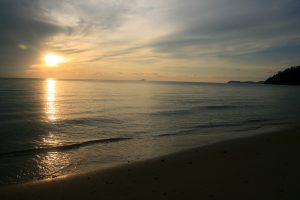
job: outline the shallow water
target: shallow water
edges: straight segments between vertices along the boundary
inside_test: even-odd
[[[300,87],[251,84],[215,84],[193,83],[178,83],[139,81],[87,81],[20,79],[0,79],[0,184],[15,183],[58,176],[73,173],[84,172],[111,165],[148,158],[210,143],[215,141],[244,136],[262,131],[268,128],[277,128],[297,125],[300,120]]]

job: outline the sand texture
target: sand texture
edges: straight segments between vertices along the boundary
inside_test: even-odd
[[[291,129],[293,130],[272,133],[228,141],[175,154],[141,162],[134,163],[81,175],[70,176],[62,178],[4,187],[0,188],[0,200],[16,199],[48,200],[105,199],[121,199],[140,200],[149,199],[153,200],[160,199],[228,199],[253,200],[262,199],[266,200],[285,199],[300,199],[300,129]]]

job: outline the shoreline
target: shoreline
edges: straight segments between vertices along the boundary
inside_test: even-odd
[[[0,187],[0,199],[100,199],[202,199],[285,199],[290,198],[295,199],[300,198],[300,191],[297,191],[300,186],[298,183],[300,163],[297,158],[300,152],[300,128],[294,128],[289,130],[261,134],[228,140],[148,160],[131,163],[124,165],[82,174],[67,176],[21,184]]]

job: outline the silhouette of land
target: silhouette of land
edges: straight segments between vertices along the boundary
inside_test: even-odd
[[[235,80],[227,82],[230,84],[236,84],[234,83],[243,84],[260,84],[264,83],[264,81],[260,81],[256,82],[252,81],[233,81]]]
[[[230,84],[268,84],[287,85],[300,85],[300,66],[295,66],[297,67],[291,67],[283,71],[278,72],[278,73],[273,76],[269,78],[265,81],[260,81],[256,82],[252,81],[237,81],[233,80],[228,82]]]
[[[296,66],[298,67],[292,67],[280,72],[279,72],[275,75],[269,78],[265,81],[265,84],[270,84],[287,85],[300,85],[300,66]]]

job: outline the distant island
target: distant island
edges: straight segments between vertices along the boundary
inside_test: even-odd
[[[278,73],[273,76],[269,78],[265,81],[260,81],[256,82],[252,81],[230,81],[227,83],[232,84],[237,84],[235,83],[242,84],[268,84],[287,85],[300,85],[300,66],[296,66],[298,67],[291,67],[283,71],[278,72]]]
[[[230,81],[227,83],[232,84],[233,82],[233,84],[237,83],[248,84],[263,84],[264,82],[265,81],[260,81],[256,82],[252,81]]]
[[[298,67],[292,67],[280,72],[279,72],[275,75],[267,79],[264,83],[266,84],[270,84],[287,85],[300,85],[300,66],[296,66]]]

